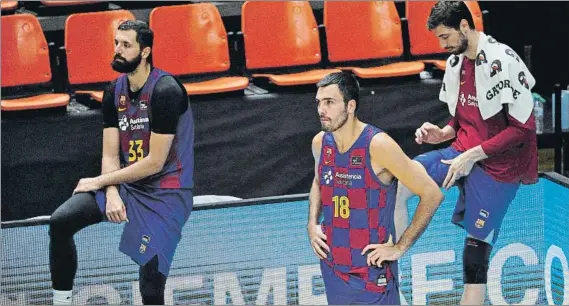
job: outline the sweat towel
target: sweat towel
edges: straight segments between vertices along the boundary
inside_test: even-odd
[[[493,116],[502,110],[502,104],[508,104],[508,110],[510,115],[522,123],[527,121],[533,110],[533,100],[531,90],[535,84],[535,80],[524,63],[510,47],[497,41],[489,35],[479,32],[479,40],[476,59],[475,78],[478,106],[481,116],[485,120]],[[452,55],[448,58],[442,86],[439,96],[440,100],[447,103],[450,113],[454,118],[456,109],[459,91],[460,73],[464,54]]]

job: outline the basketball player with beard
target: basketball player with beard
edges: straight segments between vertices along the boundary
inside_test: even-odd
[[[451,146],[416,156],[414,162],[441,187],[448,189],[457,184],[460,193],[451,221],[466,231],[463,255],[463,274],[464,290],[460,304],[471,305],[484,304],[490,255],[498,236],[503,219],[521,184],[532,184],[537,182],[537,147],[535,127],[531,100],[506,96],[495,102],[500,104],[493,116],[483,119],[478,97],[489,89],[474,81],[476,69],[485,62],[492,62],[490,77],[501,69],[495,61],[488,60],[489,50],[499,50],[505,59],[501,62],[512,71],[526,70],[518,56],[507,46],[476,30],[471,13],[464,2],[439,1],[432,9],[426,26],[439,38],[440,46],[452,54],[449,62],[462,63],[452,80],[458,91],[458,101],[445,101],[451,105],[456,104],[455,114],[447,125],[442,128],[427,122],[415,131],[416,143],[438,144],[453,139]],[[408,223],[407,200],[415,194],[412,187],[400,180],[397,194],[396,217],[397,236],[401,235]],[[505,81],[512,85],[510,92],[530,90],[525,78],[519,80],[505,73]],[[526,121],[522,122],[511,114],[513,108],[523,111]],[[484,39],[496,48],[477,51]],[[448,93],[448,84],[441,90]],[[531,92],[526,92],[526,97],[531,97]]]
[[[122,74],[108,86],[103,95],[103,137],[102,170],[99,177],[80,179],[71,197],[52,214],[49,227],[50,243],[50,265],[54,304],[71,304],[73,284],[77,268],[77,253],[73,238],[74,234],[86,227],[106,220],[115,223],[126,221],[120,243],[119,249],[139,265],[140,289],[143,304],[164,304],[164,289],[174,254],[181,237],[181,231],[193,208],[194,132],[194,122],[186,90],[176,78],[152,65],[153,33],[145,22],[128,20],[120,24],[115,35],[115,55],[112,64],[113,69]],[[111,258],[105,265],[111,267],[117,264]]]
[[[315,160],[315,175],[311,188],[309,200],[308,236],[315,255],[319,258],[329,304],[399,304],[398,266],[397,261],[423,233],[443,198],[441,191],[423,169],[407,157],[395,141],[380,129],[360,121],[357,116],[359,105],[359,85],[355,77],[347,73],[333,73],[323,78],[317,85],[316,103],[323,130],[313,138],[312,149]],[[394,212],[398,180],[402,182],[420,196],[421,200],[412,223],[398,241],[395,237]]]

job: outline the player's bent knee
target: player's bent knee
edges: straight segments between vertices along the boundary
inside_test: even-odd
[[[465,284],[487,284],[487,271],[488,273],[490,255],[492,250],[492,246],[485,242],[468,236],[465,240],[465,245],[463,255],[463,276]]]
[[[65,219],[65,214],[60,211],[61,210],[56,210],[51,216],[49,222],[49,228],[48,232],[50,236],[57,235],[57,233],[64,233],[67,227],[68,221],[66,217]]]

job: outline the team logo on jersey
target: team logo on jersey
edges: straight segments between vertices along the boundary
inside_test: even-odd
[[[333,162],[332,157],[333,152],[332,148],[328,147],[325,147],[324,154],[324,163],[325,165],[329,165]]]
[[[486,55],[484,50],[481,50],[480,53],[478,53],[476,61],[476,65],[478,66],[484,63],[487,63]]]
[[[352,156],[351,158],[351,162],[350,162],[352,166],[361,166],[363,163],[363,157],[361,156]]]
[[[132,117],[130,120],[125,116],[127,115],[123,115],[123,116],[119,121],[119,126],[120,130],[125,131],[127,131],[130,126],[130,131],[141,130],[145,128],[145,124],[149,122],[149,118],[147,117],[142,117],[134,119]]]
[[[479,218],[478,218],[476,222],[475,223],[476,228],[482,229],[481,228],[485,225],[485,221]]]
[[[519,62],[520,62],[520,59],[519,58],[513,50],[508,48],[508,49],[505,50],[505,53],[510,56],[514,58]]]
[[[529,89],[529,85],[526,77],[524,72],[522,71],[521,70],[518,76],[518,79],[521,85],[522,85],[527,89]]]
[[[129,125],[128,119],[124,114],[123,116],[119,121],[119,126],[120,130],[125,131],[128,129]]]
[[[462,106],[464,106],[466,102],[466,98],[463,91],[462,93],[461,91],[460,97],[459,95],[459,100]]]
[[[146,245],[145,244],[141,244],[139,250],[139,251],[141,254],[145,253],[146,249]]]
[[[330,169],[329,171],[324,173],[323,180],[325,183],[326,184],[330,184],[330,182],[331,182],[333,178],[332,172]]]
[[[126,96],[122,95],[120,95],[119,102],[119,104],[118,111],[121,112],[126,110]]]
[[[496,75],[497,73],[502,71],[502,65],[500,61],[498,60],[494,60],[491,65],[491,71],[490,76],[492,77]]]

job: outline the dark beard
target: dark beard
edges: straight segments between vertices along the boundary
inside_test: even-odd
[[[347,121],[348,117],[347,110],[347,106],[344,112],[343,113],[341,118],[340,116],[340,121],[339,121],[337,126],[336,127],[332,127],[332,126],[328,128],[324,127],[325,126],[322,127],[324,131],[328,132],[332,132],[336,131],[342,127],[344,126]]]
[[[115,57],[111,64],[113,70],[120,73],[131,73],[135,71],[137,69],[141,62],[142,58],[140,52],[139,54],[136,58],[131,61],[128,61],[118,55],[115,55]]]
[[[467,50],[468,46],[468,40],[464,34],[462,33],[460,33],[461,42],[460,43],[458,47],[451,52],[450,53],[455,55],[459,55],[463,53]]]

